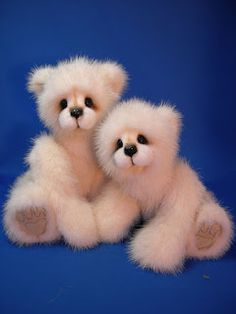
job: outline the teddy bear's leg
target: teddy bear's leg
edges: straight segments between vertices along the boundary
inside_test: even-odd
[[[104,188],[101,194],[98,196],[93,205],[93,208],[101,241],[104,242],[114,243],[119,241],[123,239],[127,235],[130,228],[139,216],[140,211],[138,206],[135,200],[131,198],[124,194],[120,188],[114,182],[109,182]]]
[[[232,239],[233,233],[233,227],[231,219],[229,215],[225,209],[221,207],[210,193],[207,192],[196,216],[196,220],[190,234],[188,246],[187,251],[188,256],[200,258],[215,258],[220,256],[224,254],[229,247]]]
[[[48,189],[51,203],[56,215],[56,222],[58,230],[68,244],[75,247],[89,247],[93,246],[97,243],[98,239],[97,231],[94,216],[91,207],[88,202],[80,197],[79,192],[80,188],[79,183],[73,171],[71,163],[70,157],[61,145],[59,145],[51,136],[42,136],[36,140],[34,148],[28,157],[28,161],[32,169],[33,169],[34,177],[39,180],[44,188]]]
[[[57,195],[67,194],[75,189],[74,180],[73,176],[70,172],[68,157],[65,153],[63,148],[57,144],[51,136],[43,135],[38,138],[35,142],[33,148],[26,159],[29,165],[29,170],[25,175],[18,179],[5,206],[5,214],[4,218],[6,232],[14,242],[23,243],[50,242],[59,238],[59,234],[56,221],[57,199]]]
[[[7,235],[13,241],[19,244],[26,244],[48,242],[54,241],[60,237],[56,225],[55,215],[52,210],[48,210],[50,206],[49,198],[46,189],[43,189],[38,183],[34,181],[29,171],[17,180],[17,181],[11,192],[10,196],[5,206],[4,213],[4,224]]]
[[[177,272],[182,268],[186,255],[186,251],[188,236],[192,226],[197,206],[204,190],[196,175],[186,163],[180,162],[177,166],[174,178],[161,204],[155,217],[141,229],[136,234],[130,244],[130,258],[142,266],[150,268],[155,271],[166,272]]]
[[[58,227],[66,242],[71,246],[75,248],[90,248],[94,246],[99,242],[99,238],[96,224],[94,215],[92,209],[91,204],[85,200],[80,199],[77,197],[68,197],[63,199],[58,198],[58,202],[57,219]]]

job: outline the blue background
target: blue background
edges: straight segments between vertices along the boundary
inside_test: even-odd
[[[0,0],[0,93],[0,202],[4,202],[9,185],[24,171],[23,157],[30,145],[30,139],[43,129],[37,117],[34,101],[25,89],[27,74],[33,66],[50,63],[79,54],[99,59],[110,58],[122,63],[130,74],[130,85],[124,97],[139,96],[158,103],[161,99],[173,102],[184,115],[181,152],[199,172],[204,182],[230,210],[232,214],[236,214],[236,143],[235,138],[236,90],[235,86],[236,60],[236,1],[190,1],[128,1],[75,1],[71,0],[43,1],[23,1]],[[19,248],[9,243],[3,232],[1,224],[0,239],[0,313],[131,313],[236,313],[236,245],[219,261],[188,261],[184,273],[174,276],[157,274],[139,269],[127,260],[126,244],[104,245],[85,252],[73,251],[61,243],[53,246],[35,246],[28,248]]]

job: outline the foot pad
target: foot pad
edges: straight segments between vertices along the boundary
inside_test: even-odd
[[[200,250],[208,249],[213,246],[217,239],[218,238],[219,238],[222,233],[222,227],[220,224],[216,223],[211,224],[203,223],[200,226],[200,227],[196,234],[196,247]]]
[[[31,236],[39,236],[43,234],[46,230],[47,225],[47,221],[46,210],[43,208],[32,208],[28,209],[17,212],[15,217],[17,222],[18,222],[20,229],[28,235]]]

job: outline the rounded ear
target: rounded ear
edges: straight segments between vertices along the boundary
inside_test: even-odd
[[[52,72],[54,68],[47,66],[46,67],[42,67],[33,69],[30,74],[29,77],[27,86],[29,91],[35,94],[35,95],[39,95],[42,91],[45,83]]]
[[[101,64],[101,72],[106,82],[110,87],[113,93],[120,95],[127,84],[128,76],[126,72],[122,66],[114,62],[106,62]]]
[[[180,133],[182,125],[182,117],[180,113],[174,107],[168,103],[161,103],[160,106],[157,107],[157,111],[158,119],[162,118],[163,124],[164,124],[171,130],[176,137],[178,137]]]

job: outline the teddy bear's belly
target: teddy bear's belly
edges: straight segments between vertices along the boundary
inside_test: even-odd
[[[101,170],[97,167],[91,163],[86,163],[86,165],[77,164],[77,166],[73,168],[74,173],[76,177],[78,184],[78,191],[79,195],[86,198],[91,200],[98,192],[102,185],[103,179],[104,181],[104,176]]]

